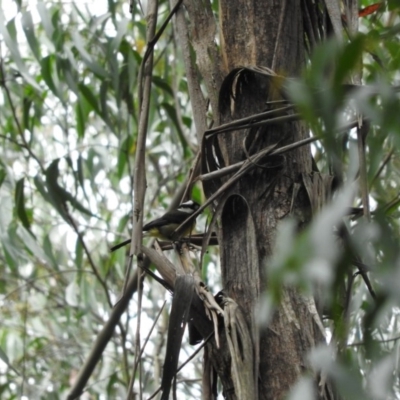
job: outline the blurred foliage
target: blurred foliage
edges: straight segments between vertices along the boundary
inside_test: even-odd
[[[349,40],[339,41],[331,39],[316,48],[301,78],[293,80],[288,85],[291,98],[309,125],[313,134],[321,139],[311,148],[320,173],[335,175],[341,184],[334,194],[332,202],[316,215],[312,223],[299,234],[295,221],[287,221],[280,227],[274,257],[268,270],[270,289],[264,300],[267,321],[280,299],[282,285],[297,285],[306,296],[317,293],[318,297],[317,305],[323,310],[325,330],[330,346],[317,348],[310,354],[309,360],[315,371],[322,371],[325,376],[332,378],[340,395],[347,399],[394,399],[400,396],[399,365],[399,352],[400,328],[399,324],[400,262],[400,196],[399,142],[400,138],[400,107],[398,66],[400,61],[399,40],[400,8],[382,5],[377,13],[360,21],[360,32]],[[371,218],[361,212],[349,216],[349,207],[363,207],[361,189],[360,156],[357,128],[343,128],[362,118],[369,128],[365,141],[366,175]],[[362,263],[367,269],[376,298],[371,295],[356,266],[356,262]],[[303,380],[291,393],[290,398],[306,398],[300,396],[310,389]],[[364,7],[373,2],[363,1]],[[342,230],[348,231],[344,238]]]
[[[137,75],[144,51],[146,23],[138,1],[131,16],[128,2],[110,0],[103,11],[99,2],[15,1],[0,10],[0,128],[1,155],[0,160],[0,308],[2,316],[0,331],[0,398],[58,399],[64,397],[122,289],[126,263],[125,251],[109,252],[107,247],[129,236],[132,195],[132,174],[139,105]],[[400,169],[398,149],[400,141],[400,108],[398,90],[400,10],[390,2],[373,15],[360,19],[360,34],[341,44],[331,41],[316,49],[301,78],[290,84],[291,97],[314,133],[322,138],[313,147],[314,157],[322,173],[340,172],[343,186],[310,226],[298,235],[295,224],[289,220],[280,228],[275,255],[269,272],[270,290],[264,305],[276,305],[283,284],[298,285],[306,295],[319,288],[329,319],[324,320],[328,337],[334,337],[330,348],[317,348],[310,356],[311,365],[334,379],[341,393],[351,399],[394,399],[400,395],[398,362],[400,270],[399,237]],[[170,25],[156,46],[147,152],[147,219],[163,212],[187,175],[197,147],[183,62]],[[132,369],[136,306],[132,304],[107,348],[87,390],[93,398],[124,398]],[[359,112],[372,124],[366,140],[367,172],[370,204],[373,211],[371,219],[345,217],[348,205],[359,207],[357,132],[339,128],[355,118]],[[158,388],[166,323],[164,316],[144,353],[143,388],[148,395]],[[167,295],[158,284],[146,281],[143,309],[142,337],[148,334],[150,324]],[[199,363],[191,363],[179,376],[179,389],[186,398],[199,398],[199,388],[190,380],[200,375]],[[355,251],[370,269],[370,278],[378,296],[375,302],[351,263]],[[339,293],[342,278],[350,283],[350,306],[344,319]],[[306,398],[314,391],[307,377],[302,378],[289,398]],[[349,231],[349,242],[344,248],[337,243],[336,227],[344,221]],[[347,91],[342,86],[361,74],[366,88]],[[216,263],[212,253],[206,256],[208,284],[219,286],[208,263]],[[169,12],[168,2],[159,2],[159,26]],[[213,2],[213,12],[218,13],[217,2]],[[196,200],[200,200],[200,190],[195,189]],[[364,0],[362,7],[373,2]],[[191,351],[184,349],[183,358]]]
[[[110,0],[106,2],[67,2],[57,1],[3,2],[0,14],[1,91],[0,136],[1,147],[0,168],[0,270],[0,306],[3,321],[0,330],[0,398],[5,399],[19,398],[23,395],[33,399],[63,398],[80,368],[97,334],[109,316],[110,309],[122,292],[126,263],[125,250],[109,253],[109,246],[129,237],[132,197],[132,177],[138,116],[137,75],[145,48],[146,22],[138,2],[134,2],[133,15],[129,11],[129,2]],[[156,51],[147,152],[148,187],[145,219],[161,214],[187,175],[197,146],[184,71],[170,25],[158,43]],[[132,365],[136,307],[132,301],[132,307],[121,322],[92,379],[89,391],[94,397],[113,398],[126,395]],[[158,284],[146,282],[144,309],[146,316],[141,335],[148,334],[151,321],[165,298],[171,298]],[[147,348],[144,358],[146,370],[158,362],[160,368],[163,330],[160,326],[160,332]],[[150,393],[158,387],[157,372],[144,375],[145,390]],[[170,7],[165,0],[159,7],[161,25]],[[192,386],[182,385],[184,392],[192,393]],[[189,367],[189,378],[195,376]],[[88,261],[87,249],[93,262]]]

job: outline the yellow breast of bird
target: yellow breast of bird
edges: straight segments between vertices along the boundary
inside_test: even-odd
[[[177,234],[173,238],[173,234],[180,224],[173,223],[163,226],[151,228],[150,230],[146,232],[146,236],[154,237],[165,240],[176,240],[191,234],[195,226],[195,222],[189,224],[189,226],[184,229],[181,233]]]

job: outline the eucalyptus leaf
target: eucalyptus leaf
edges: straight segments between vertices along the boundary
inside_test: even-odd
[[[5,18],[2,10],[0,7],[0,32],[2,36],[4,41],[8,48],[10,52],[11,57],[18,67],[18,71],[30,85],[40,92],[41,90],[39,86],[29,73],[27,69],[19,51],[19,47],[16,40],[16,35],[15,20],[13,19],[6,24]]]
[[[9,360],[6,354],[0,346],[0,359],[14,372],[19,376],[20,376],[20,373],[13,367],[9,361]]]
[[[81,35],[77,31],[73,31],[71,34],[74,44],[76,48],[80,54],[84,62],[88,68],[100,78],[106,79],[110,77],[106,70],[102,67],[100,63],[93,61],[91,56],[83,46],[82,44],[85,42]]]
[[[31,235],[33,235],[31,231],[31,219],[28,215],[28,213],[25,204],[26,202],[24,194],[24,178],[22,178],[16,183],[15,200],[15,205],[17,214],[24,227],[29,231]]]
[[[33,20],[32,21],[32,16],[30,12],[23,12],[21,22],[22,22],[22,26],[28,42],[33,53],[37,60],[40,61],[41,57],[40,51],[40,47],[36,37]]]

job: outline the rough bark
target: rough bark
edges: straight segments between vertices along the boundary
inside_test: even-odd
[[[233,298],[243,309],[253,338],[259,399],[279,399],[285,396],[307,366],[306,356],[309,350],[324,339],[320,328],[315,322],[315,316],[310,312],[309,299],[305,299],[295,290],[288,287],[284,291],[282,303],[268,326],[259,330],[256,323],[255,307],[262,292],[269,289],[266,274],[269,258],[272,253],[278,224],[291,213],[299,217],[301,223],[306,223],[310,213],[310,205],[302,180],[302,175],[311,173],[310,147],[306,146],[281,156],[270,157],[263,168],[257,168],[240,181],[224,196],[219,234],[223,286],[229,297]],[[297,76],[304,61],[303,21],[301,0],[220,0],[220,29],[221,55],[212,57],[216,60],[221,59],[220,70],[225,76],[235,68],[251,65],[270,68],[283,76]],[[277,143],[282,146],[307,137],[308,133],[301,122],[289,122],[283,125],[263,127],[242,131],[231,132],[220,135],[216,147],[220,165],[228,166],[241,161],[267,147]],[[219,93],[225,101],[220,102],[216,118],[221,124],[251,115],[265,110],[267,101],[279,99],[279,82],[253,73],[239,74],[232,82],[230,94]],[[223,383],[225,396],[236,399],[229,376],[229,354],[223,342],[221,349],[209,348],[212,361]],[[204,50],[204,45],[201,53],[197,53],[199,67],[209,91],[213,91],[218,73],[215,67],[206,66],[210,61],[211,53]],[[332,390],[327,386],[318,390],[320,399],[332,398]],[[186,4],[191,19],[195,20],[194,1],[187,0]],[[204,188],[209,196],[220,183],[213,181]],[[215,108],[215,92],[209,94]],[[315,376],[316,387],[320,384]],[[208,40],[209,47],[215,49]]]

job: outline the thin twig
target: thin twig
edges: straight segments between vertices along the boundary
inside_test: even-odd
[[[90,266],[94,274],[99,282],[103,288],[106,296],[109,307],[112,308],[113,306],[110,296],[108,287],[106,283],[102,277],[98,269],[93,260],[90,252],[83,237],[76,224],[74,220],[66,207],[65,206],[65,210],[68,221],[72,227],[78,238],[83,248],[87,258]]]
[[[139,368],[139,399],[142,400],[143,396],[142,383],[141,358],[140,356],[141,342],[140,329],[141,331],[141,314],[142,310],[143,290],[143,281],[145,276],[145,272],[141,272],[143,273],[139,276],[137,290],[138,294],[137,307],[137,319],[135,339],[135,357],[134,368],[131,380],[132,380],[132,389],[136,374],[137,368]],[[131,393],[129,388],[127,396],[127,400],[131,400]],[[143,263],[143,259],[139,260],[139,265]]]
[[[148,43],[148,47],[147,48],[143,58],[143,64],[145,64],[147,60],[153,51],[155,44],[156,44],[163,33],[174,14],[176,13],[180,6],[183,1],[184,0],[178,0],[177,4],[175,5],[157,33],[156,33]]]
[[[121,316],[127,307],[131,298],[137,287],[138,274],[135,273],[130,280],[126,291],[124,295],[111,311],[109,318],[98,335],[89,354],[86,359],[84,364],[81,368],[71,389],[67,397],[67,400],[73,400],[80,397],[86,384],[93,372],[106,347],[112,336],[116,326],[120,320]]]
[[[138,134],[136,154],[134,170],[134,203],[132,219],[132,231],[130,257],[138,254],[142,241],[143,208],[146,186],[145,151],[150,105],[153,65],[153,47],[150,42],[154,36],[156,28],[158,4],[157,0],[153,0],[148,2],[148,12],[147,17],[148,21],[146,37],[148,43],[146,53],[148,57],[144,57],[140,67],[138,80],[139,84],[139,91],[140,111],[138,129]]]
[[[20,136],[23,143],[22,147],[26,149],[31,157],[37,162],[43,174],[45,170],[41,162],[32,150],[26,140],[24,134],[22,127],[18,118],[15,106],[13,101],[11,95],[10,91],[6,83],[5,74],[3,64],[3,59],[4,58],[0,57],[0,72],[2,79],[0,82],[1,86],[4,88],[11,110],[14,120],[16,124],[18,133]],[[1,51],[1,46],[0,49]]]
[[[30,279],[29,279],[23,284],[19,286],[13,290],[9,292],[3,297],[3,301],[7,300],[8,298],[13,296],[13,294],[20,290],[21,290],[33,284],[37,281],[42,280],[47,280],[52,277],[63,274],[80,272],[79,273],[85,272],[90,273],[95,273],[93,271],[78,269],[72,269],[70,270],[58,271],[48,274]]]
[[[392,148],[385,157],[373,178],[370,185],[373,186],[373,185],[380,175],[385,167],[387,165],[394,153],[394,148]]]
[[[7,140],[12,143],[19,147],[24,148],[26,148],[27,147],[23,144],[14,139],[13,139],[6,135],[0,134],[0,138],[5,139],[3,140]]]
[[[152,333],[165,306],[166,302],[166,300],[165,300],[156,317],[146,337],[143,345],[140,351],[140,353],[138,357],[134,357],[137,359],[135,361],[133,373],[131,379],[129,383],[128,391],[127,400],[129,400],[133,394],[133,386],[137,369],[138,365],[138,361],[140,360],[142,356],[149,339]]]

